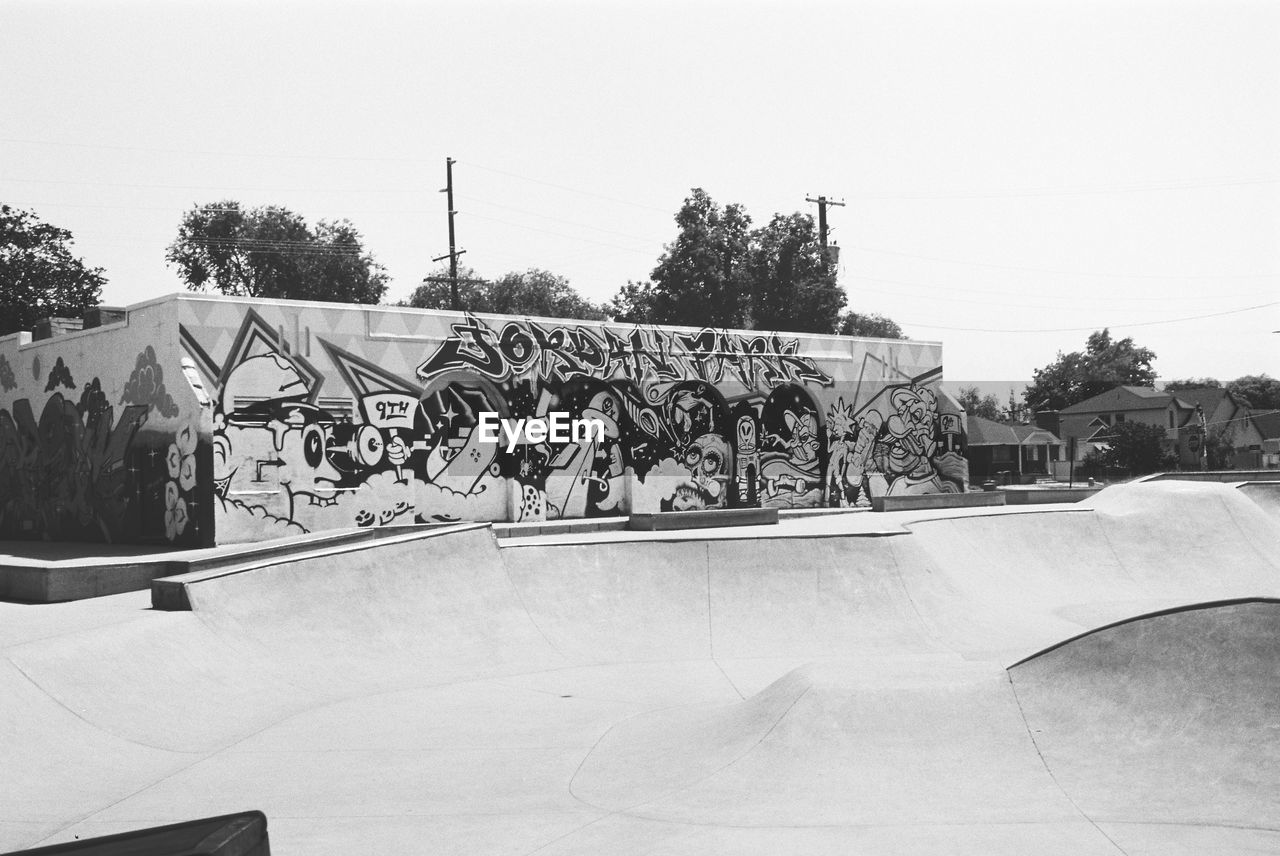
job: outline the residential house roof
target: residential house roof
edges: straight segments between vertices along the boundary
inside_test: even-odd
[[[1062,441],[1051,432],[1034,425],[1014,424],[1001,423],[974,415],[969,415],[967,421],[968,428],[967,432],[966,445],[971,446],[1022,445],[1062,445]]]
[[[1251,414],[1252,421],[1264,440],[1280,439],[1280,410],[1273,410]]]
[[[1164,409],[1174,397],[1150,387],[1128,386],[1118,386],[1063,409],[1059,412],[1064,415],[1133,410]]]

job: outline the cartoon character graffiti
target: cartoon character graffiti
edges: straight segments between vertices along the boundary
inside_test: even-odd
[[[306,400],[309,388],[295,366],[281,354],[269,353],[248,358],[233,369],[224,385],[214,419],[214,474],[216,490],[225,501],[238,506],[256,505],[278,520],[295,521],[304,507],[321,508],[335,505],[341,473],[330,463],[328,451],[333,442],[336,419],[329,413]],[[263,397],[262,392],[277,393]]]
[[[822,492],[820,429],[812,400],[798,387],[784,386],[773,391],[763,405],[762,418],[766,432],[760,467],[762,485],[761,502],[763,506],[789,508],[812,507],[820,505]]]
[[[879,395],[855,418],[853,427],[856,438],[850,449],[846,413],[832,450],[833,469],[832,478],[845,502],[864,496],[891,496],[962,491],[968,464],[959,452],[940,444],[940,423],[935,392],[923,386],[908,385],[890,388]]]
[[[727,500],[727,486],[729,479],[729,446],[723,438],[714,434],[704,434],[694,440],[682,453],[682,462],[689,476],[678,484],[666,510],[678,511],[695,510],[723,507]]]
[[[743,404],[735,408],[736,419],[735,442],[736,480],[738,504],[753,508],[759,504],[759,482],[761,470],[761,461],[759,437],[759,421],[753,409],[748,405]]]

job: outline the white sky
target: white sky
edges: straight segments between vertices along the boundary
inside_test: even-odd
[[[777,212],[816,211],[804,198],[821,194],[848,202],[829,214],[851,308],[890,315],[913,337],[944,341],[947,379],[1024,378],[1104,325],[1154,350],[1162,379],[1280,372],[1280,305],[1197,320],[1151,324],[1280,302],[1280,3],[1058,2],[955,3],[457,2],[426,4],[0,2],[0,199],[75,232],[77,252],[109,275],[103,302],[122,305],[182,289],[163,256],[186,209],[222,199],[287,206],[310,220],[349,218],[393,279],[388,302],[405,297],[448,248],[443,188],[445,156],[454,156],[461,260],[486,277],[537,266],[564,275],[586,296],[603,301],[629,279],[645,279],[676,230],[672,218],[692,186],[703,187],[720,203],[741,202],[759,225]]]

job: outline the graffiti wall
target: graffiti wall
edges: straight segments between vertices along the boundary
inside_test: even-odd
[[[91,538],[199,544],[244,541],[327,529],[466,520],[537,521],[664,511],[760,506],[785,509],[868,506],[873,496],[965,490],[963,416],[941,392],[941,345],[930,343],[477,316],[414,310],[177,295],[130,309],[125,323],[35,343],[0,339],[0,537]],[[599,424],[603,429],[587,438],[521,438],[517,443],[491,442],[479,428],[485,413],[509,420],[547,419],[554,413]]]
[[[211,479],[212,459],[207,416],[181,371],[177,346],[175,305],[137,306],[129,322],[32,343],[24,333],[0,338],[0,539],[160,543],[191,547],[214,544],[213,509],[204,502],[202,487]]]
[[[874,495],[964,490],[966,478],[961,417],[954,405],[938,397],[941,350],[937,344],[538,320],[400,310],[183,297],[179,335],[183,354],[212,398],[213,496],[220,542],[334,528],[464,520],[542,521],[655,511],[757,506],[789,508],[868,505]],[[547,418],[552,412],[602,423],[603,433],[578,442],[523,442],[511,448],[484,440],[479,425],[485,412],[507,419]]]

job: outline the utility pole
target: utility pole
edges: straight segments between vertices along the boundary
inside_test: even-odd
[[[456,250],[455,235],[455,219],[456,211],[454,207],[452,169],[455,160],[450,157],[446,157],[446,174],[447,182],[446,187],[439,192],[447,193],[449,245],[449,254],[432,259],[434,263],[446,258],[450,259],[450,308],[456,312],[459,308],[459,294],[457,268],[457,257],[466,252]]]
[[[833,263],[838,263],[838,247],[828,248],[827,206],[844,207],[846,203],[833,201],[824,196],[820,196],[816,198],[806,197],[806,202],[817,203],[819,207],[819,237],[824,263],[829,268]]]

